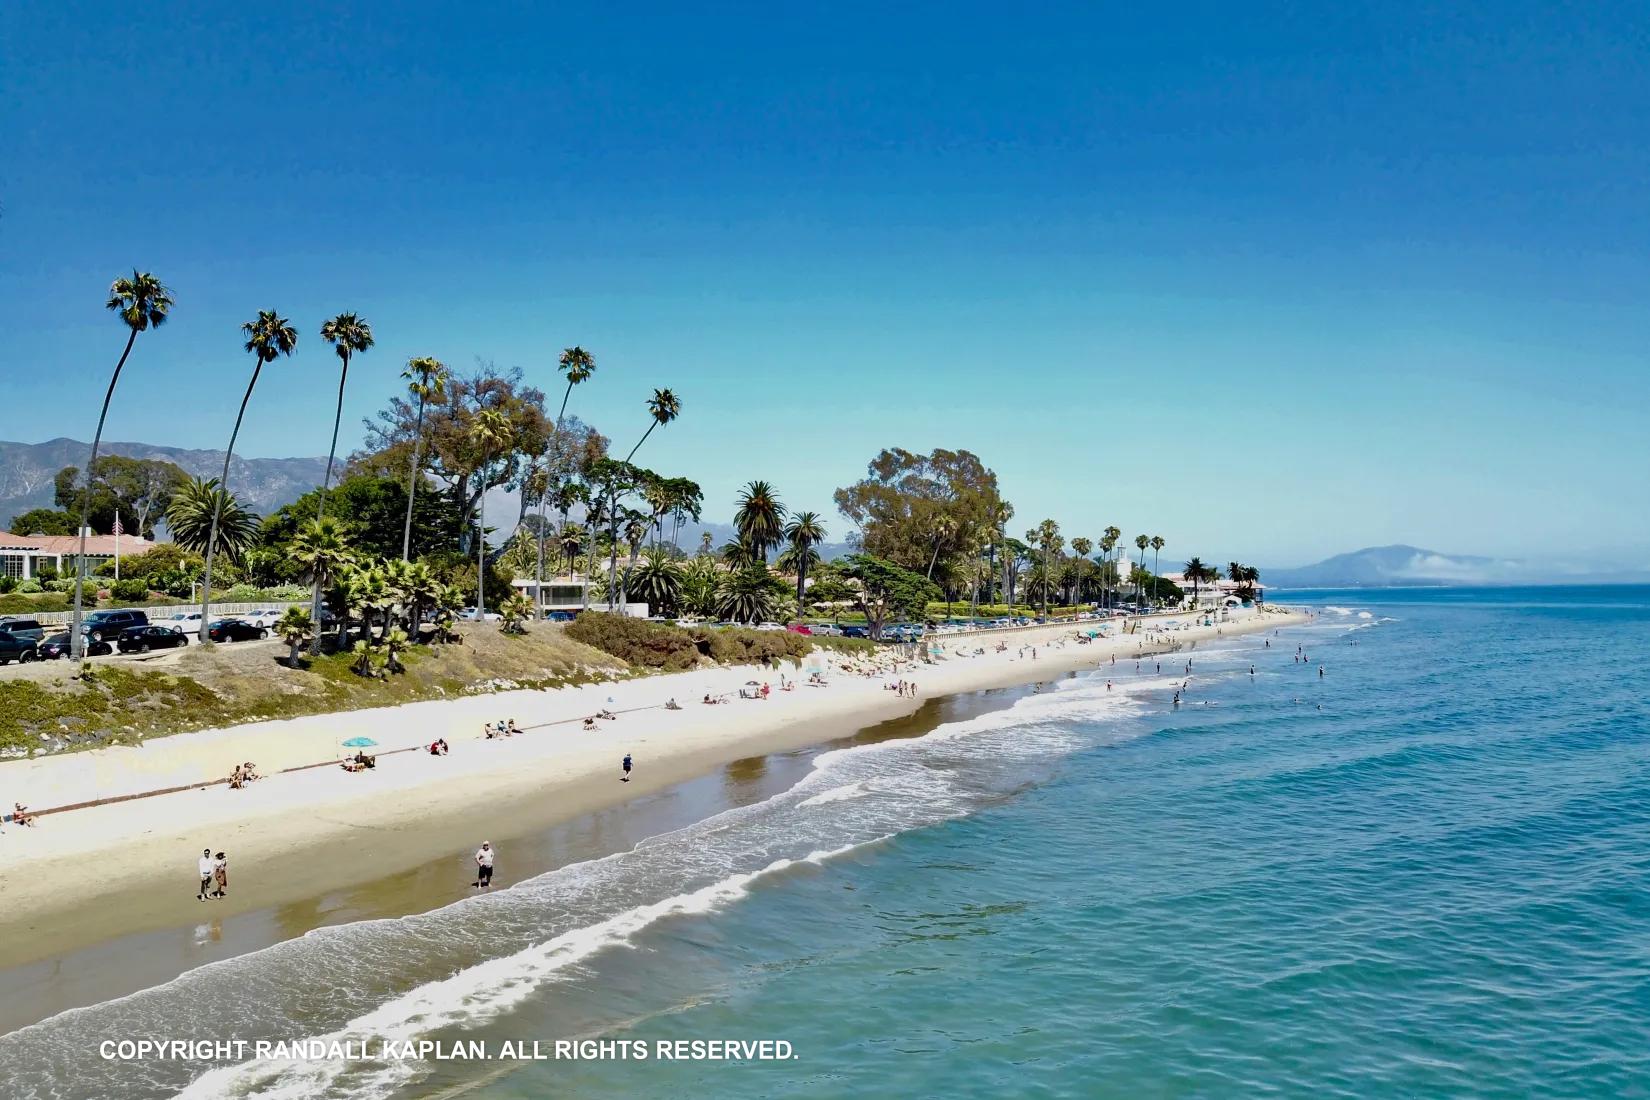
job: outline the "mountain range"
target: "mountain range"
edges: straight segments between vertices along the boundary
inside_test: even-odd
[[[13,517],[33,508],[55,508],[53,479],[64,466],[84,467],[88,456],[90,443],[59,437],[39,444],[0,441],[0,528],[8,527]],[[301,458],[248,459],[236,457],[230,466],[233,492],[255,512],[266,515],[319,485],[327,465],[325,457]],[[194,477],[215,478],[221,475],[224,451],[187,449],[141,443],[104,441],[100,451],[140,459],[171,461]]]
[[[1459,585],[1644,583],[1650,580],[1650,571],[1602,567],[1579,568],[1572,563],[1559,566],[1522,560],[1451,554],[1404,545],[1367,548],[1334,556],[1306,567],[1262,569],[1262,579],[1272,589]]]

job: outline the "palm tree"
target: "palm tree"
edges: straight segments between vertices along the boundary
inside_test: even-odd
[[[793,515],[783,531],[783,536],[788,544],[788,549],[780,559],[780,568],[794,571],[797,578],[797,598],[799,614],[803,605],[808,570],[820,561],[820,556],[815,547],[824,540],[826,533],[819,515],[812,511],[804,511]]]
[[[1144,554],[1150,543],[1150,536],[1141,534],[1136,536],[1134,543],[1140,555],[1138,563],[1140,574],[1144,574]],[[1137,577],[1136,588],[1136,604],[1142,603],[1144,599],[1144,592],[1141,581]]]
[[[320,616],[320,594],[324,585],[344,566],[353,562],[354,557],[349,548],[344,528],[336,519],[323,517],[305,524],[298,530],[290,546],[290,556],[308,572],[312,579],[314,595],[311,616],[318,620]],[[318,632],[312,641],[311,655],[318,655],[321,650],[321,639]]]
[[[432,399],[439,400],[445,396],[448,377],[447,368],[435,358],[421,357],[410,360],[400,376],[409,382],[409,392],[418,400],[413,453],[408,490],[408,501],[404,529],[402,561],[409,560],[414,501],[419,474],[419,464],[422,439],[422,428],[426,401]]]
[[[714,540],[710,531],[702,531],[700,538],[700,556],[709,556]]]
[[[1208,567],[1204,565],[1199,557],[1195,557],[1184,563],[1183,578],[1192,581],[1194,586],[1193,609],[1195,610],[1198,604],[1198,596],[1200,589],[1200,584],[1206,577],[1208,573]]]
[[[478,413],[471,430],[471,438],[480,448],[480,458],[477,469],[483,476],[482,481],[485,486],[484,472],[494,451],[503,449],[510,441],[512,436],[510,424],[504,413],[496,409],[486,409]],[[485,556],[486,549],[484,520],[485,492],[477,494],[477,550],[478,582],[475,618],[479,623],[484,618]]]
[[[260,518],[241,507],[237,500],[222,490],[215,479],[206,480],[190,479],[174,495],[166,511],[167,524],[174,542],[183,549],[205,554],[210,539],[215,541],[215,546],[233,560],[239,560],[256,539]],[[215,538],[212,532],[214,515],[218,520]]]
[[[633,570],[629,583],[638,597],[647,602],[653,614],[663,614],[676,605],[682,586],[681,570],[661,548],[652,548],[645,553],[641,564]]]
[[[298,332],[273,310],[260,311],[256,319],[243,324],[242,331],[247,337],[244,348],[255,357],[255,366],[238,412],[226,452],[223,470],[219,483],[227,496],[229,470],[233,458],[234,448],[247,406],[263,366],[284,355],[290,356],[298,341]],[[203,575],[202,612],[199,639],[202,644],[210,642],[209,633],[212,570],[219,516],[215,511],[206,549]]]
[[[636,452],[656,427],[669,423],[679,416],[681,404],[677,396],[669,389],[655,389],[654,394],[646,402],[652,420],[645,433],[625,459],[627,463],[632,460]]]
[[[1041,551],[1043,556],[1042,566],[1044,582],[1042,589],[1042,611],[1045,619],[1048,613],[1048,595],[1052,573],[1050,558],[1064,543],[1059,534],[1058,524],[1051,519],[1045,519],[1035,528],[1028,531],[1028,542],[1034,542]]]
[[[762,622],[772,617],[775,605],[770,576],[764,567],[752,566],[726,574],[717,588],[717,613],[730,620],[751,623]]]
[[[1107,567],[1102,580],[1102,606],[1110,607],[1110,587],[1116,571],[1111,567],[1113,560],[1113,553],[1121,537],[1121,530],[1114,526],[1108,526],[1104,531],[1100,543],[1103,557]]]
[[[547,451],[547,463],[552,460],[572,388],[590,378],[597,369],[593,357],[579,346],[565,348],[559,359],[558,368],[566,379],[563,398],[554,425],[550,447]],[[543,581],[544,538],[548,491],[540,496],[539,509],[538,548],[536,571],[536,593],[537,615],[542,620],[544,613]],[[562,526],[566,526],[566,513],[572,504],[562,510]],[[549,484],[547,467],[546,489]]]
[[[131,278],[121,278],[112,282],[106,308],[117,313],[129,330],[127,342],[114,370],[104,398],[86,469],[86,483],[81,502],[72,621],[70,635],[72,655],[77,662],[83,662],[84,657],[81,627],[86,556],[86,536],[92,492],[92,483],[106,417],[118,380],[139,332],[158,327],[165,322],[174,303],[169,291],[154,275],[134,270]]]
[[[314,619],[306,608],[291,605],[274,625],[274,631],[289,647],[288,666],[298,668],[298,655],[301,648],[316,634]]]
[[[771,484],[760,479],[748,483],[738,494],[734,523],[740,539],[749,549],[752,560],[765,562],[768,550],[778,544],[783,534],[784,508]]]
[[[501,616],[501,631],[510,634],[519,634],[526,633],[523,624],[534,614],[534,605],[522,592],[514,592],[502,600],[499,608]]]
[[[365,352],[373,346],[374,340],[370,325],[353,313],[342,313],[322,324],[320,331],[321,338],[333,346],[341,362],[340,379],[335,410],[335,421],[329,449],[329,457],[317,506],[317,520],[323,519],[334,464],[344,396],[350,360],[353,354]],[[320,616],[321,583],[318,577],[314,585],[312,599],[312,614]]]
[[[1159,575],[1160,550],[1167,544],[1161,536],[1152,536],[1150,543],[1154,553],[1153,586],[1153,592],[1154,600],[1157,596],[1158,590],[1156,579]]]
[[[1077,602],[1082,603],[1083,574],[1082,565],[1087,562],[1088,556],[1093,551],[1093,541],[1087,538],[1081,536],[1072,538],[1071,543],[1072,550],[1078,557],[1077,566],[1078,570],[1077,589]]]

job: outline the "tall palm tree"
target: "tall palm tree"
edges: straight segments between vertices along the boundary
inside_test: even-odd
[[[1200,585],[1207,575],[1208,569],[1199,557],[1195,556],[1184,564],[1183,578],[1192,581],[1194,586],[1193,609],[1197,608]]]
[[[818,514],[812,511],[803,511],[793,515],[782,533],[788,544],[786,555],[797,576],[797,597],[799,614],[803,605],[807,574],[811,566],[818,563],[820,559],[816,546],[824,540],[826,532]],[[782,557],[781,566],[786,564]]]
[[[1144,534],[1136,535],[1134,542],[1140,555],[1138,564],[1139,568],[1136,584],[1136,604],[1143,602],[1144,596],[1143,582],[1144,566],[1144,554],[1150,543],[1150,537]]]
[[[734,522],[740,541],[748,547],[752,561],[765,561],[768,550],[779,542],[783,535],[784,508],[771,484],[762,480],[752,480],[738,494]]]
[[[340,378],[335,409],[335,418],[327,465],[317,507],[316,521],[324,519],[325,509],[335,458],[348,370],[352,355],[365,352],[373,346],[374,338],[369,323],[354,313],[342,313],[322,323],[320,337],[333,347],[341,362]],[[321,579],[316,577],[312,595],[312,616],[318,619],[321,611]],[[317,638],[315,652],[319,653],[319,642]]]
[[[552,461],[572,388],[586,381],[594,374],[596,367],[593,357],[579,346],[564,349],[558,361],[558,367],[566,380],[563,397],[554,425],[550,446],[547,451],[547,464]],[[550,472],[547,467],[546,492],[540,495],[536,575],[537,615],[540,620],[544,615],[543,579],[545,523],[550,481],[548,476]],[[564,508],[563,513],[563,527],[567,523]]]
[[[426,402],[431,399],[439,400],[445,396],[448,377],[447,367],[435,358],[421,357],[410,360],[400,376],[408,381],[410,394],[418,400],[413,454],[408,487],[408,502],[405,520],[402,554],[402,561],[409,560],[414,501],[419,474],[419,464],[422,439],[422,428]]]
[[[1115,575],[1114,562],[1114,553],[1122,534],[1121,529],[1114,526],[1107,526],[1104,531],[1100,543],[1107,566],[1102,592],[1103,596],[1103,605],[1110,606],[1111,602],[1110,586]]]
[[[254,355],[255,365],[237,415],[227,449],[219,484],[227,497],[229,484],[228,478],[236,441],[248,403],[264,365],[273,362],[280,356],[291,356],[298,339],[298,333],[285,318],[271,311],[260,311],[256,319],[243,324],[242,331],[247,337],[243,349]],[[216,548],[219,512],[215,509],[205,554],[203,577],[202,612],[199,639],[203,645],[210,641],[209,635],[212,567]]]
[[[1083,563],[1093,565],[1086,560],[1093,549],[1093,542],[1086,537],[1078,536],[1071,540],[1072,551],[1078,556],[1078,562],[1074,563],[1078,569],[1077,590],[1077,602],[1082,604],[1083,572]]]
[[[129,330],[128,339],[112,375],[104,398],[85,473],[86,483],[82,495],[78,535],[79,539],[70,638],[73,658],[78,662],[83,661],[82,614],[83,587],[86,568],[86,536],[92,492],[92,483],[106,417],[118,380],[139,332],[158,327],[165,322],[174,303],[170,293],[156,276],[134,270],[130,279],[123,277],[112,282],[106,308],[117,313]]]
[[[1064,543],[1059,534],[1058,524],[1053,519],[1046,519],[1028,533],[1028,542],[1035,542],[1042,553],[1043,563],[1042,611],[1045,619],[1048,613],[1048,594],[1052,575],[1051,564],[1052,555]]]
[[[679,398],[669,389],[656,389],[646,403],[651,417],[651,422],[645,433],[625,459],[627,463],[632,460],[636,452],[656,427],[669,423],[679,416],[681,405]]]
[[[508,445],[512,436],[509,420],[503,412],[497,409],[485,409],[477,414],[471,430],[471,438],[481,448],[477,471],[482,474],[482,484],[485,485],[485,470],[493,454]],[[475,621],[480,622],[484,618],[485,556],[486,550],[484,521],[485,491],[477,495],[477,548],[478,582]]]
[[[1159,575],[1160,550],[1166,545],[1166,541],[1159,535],[1153,535],[1150,541],[1154,554],[1154,567],[1153,571],[1154,583],[1154,599],[1159,591],[1156,579]]]

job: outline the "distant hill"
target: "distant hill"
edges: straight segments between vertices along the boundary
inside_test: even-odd
[[[1449,554],[1405,545],[1366,548],[1337,556],[1303,567],[1262,569],[1262,578],[1269,588],[1311,588],[1523,584],[1644,583],[1650,576],[1642,571],[1611,569],[1579,571],[1572,565],[1564,571],[1520,560]]]
[[[0,528],[8,527],[12,518],[33,508],[54,508],[54,477],[64,466],[84,466],[90,443],[60,438],[37,444],[0,441]],[[320,484],[327,463],[324,457],[245,459],[238,457],[231,464],[231,489],[260,516],[291,502]],[[169,460],[195,477],[216,477],[221,475],[224,451],[184,449],[143,443],[104,441],[101,451],[133,458]]]

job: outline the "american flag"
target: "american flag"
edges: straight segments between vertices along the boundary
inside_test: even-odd
[[[122,523],[118,511],[114,520],[113,531],[113,535],[118,536],[122,535],[124,533]]]

